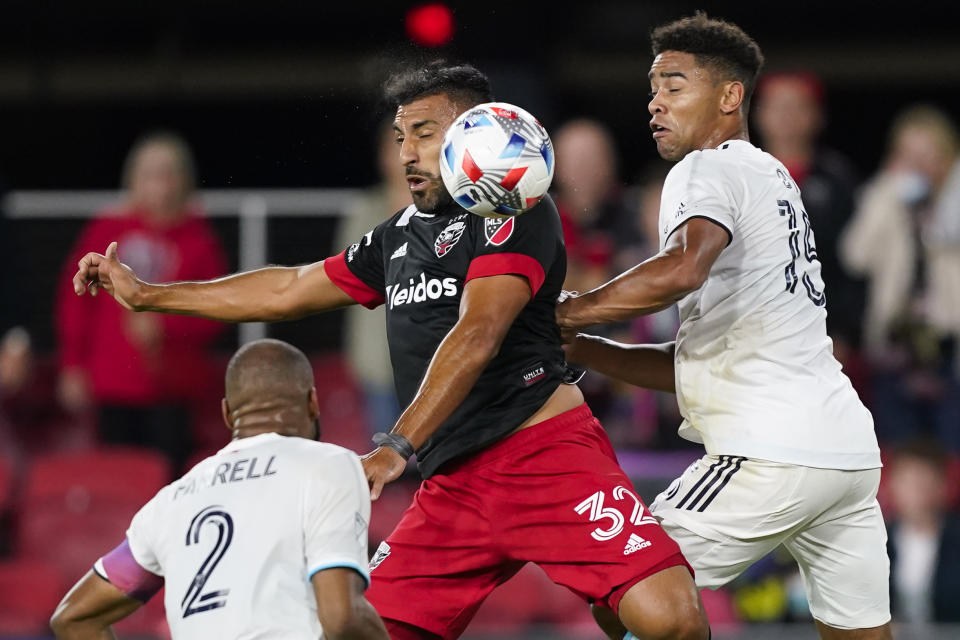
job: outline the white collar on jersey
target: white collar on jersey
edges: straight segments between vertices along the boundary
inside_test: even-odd
[[[218,453],[229,451],[236,451],[256,446],[267,441],[286,437],[274,432],[268,432],[249,437],[236,439],[229,442],[226,446],[221,449]]]
[[[738,139],[728,139],[717,146],[714,150],[720,150],[729,148],[731,145],[742,144],[746,144],[753,147],[752,143],[746,140]]]

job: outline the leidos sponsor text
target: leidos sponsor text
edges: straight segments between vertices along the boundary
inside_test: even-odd
[[[435,300],[441,297],[453,297],[458,294],[457,279],[452,277],[441,279],[432,278],[428,280],[424,273],[420,273],[419,280],[410,277],[408,285],[395,284],[386,286],[386,293],[390,309],[403,305],[423,302],[427,300]]]

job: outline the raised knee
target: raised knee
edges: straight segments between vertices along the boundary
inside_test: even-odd
[[[707,640],[710,633],[706,615],[696,587],[690,574],[685,567],[674,566],[656,573],[633,585],[620,601],[618,614],[622,624],[640,640]]]
[[[698,611],[695,615],[686,616],[677,620],[674,628],[669,635],[664,636],[664,639],[669,638],[672,640],[707,640],[710,636],[709,626],[705,615],[702,611]]]
[[[677,606],[664,609],[659,615],[646,617],[640,621],[627,625],[638,640],[708,640],[710,633],[708,621],[702,606]]]

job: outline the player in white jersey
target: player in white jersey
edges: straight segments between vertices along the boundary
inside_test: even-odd
[[[370,513],[369,489],[358,456],[336,445],[317,442],[319,411],[311,366],[301,351],[279,340],[260,340],[241,347],[228,364],[222,414],[234,438],[225,448],[195,466],[185,476],[165,487],[135,515],[123,543],[97,561],[93,568],[65,597],[51,620],[57,638],[110,638],[109,626],[132,613],[164,585],[166,616],[174,639],[253,638],[314,640],[318,638],[389,640],[382,622],[363,594],[370,581],[367,566],[367,525]]]
[[[826,329],[826,300],[814,238],[797,185],[779,161],[750,144],[747,133],[748,102],[763,58],[758,46],[737,26],[699,14],[655,29],[651,72],[651,129],[661,157],[678,162],[665,181],[660,214],[660,253],[589,293],[569,296],[557,309],[558,321],[569,337],[582,326],[630,319],[678,304],[681,323],[675,342],[664,345],[623,345],[580,333],[568,348],[568,359],[640,386],[676,393],[684,419],[680,435],[704,444],[707,453],[655,500],[651,509],[694,567],[698,586],[718,588],[782,543],[798,561],[814,618],[822,638],[889,638],[889,566],[884,525],[876,497],[881,465],[872,419],[834,358]],[[601,610],[596,617],[614,638],[622,631]]]

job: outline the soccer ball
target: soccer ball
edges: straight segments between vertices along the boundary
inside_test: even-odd
[[[535,206],[547,192],[552,180],[554,169],[553,147],[545,128],[527,111],[508,103],[487,103],[478,105],[461,114],[447,130],[441,150],[440,169],[444,184],[455,201],[470,212],[486,217],[501,218],[516,216]]]

